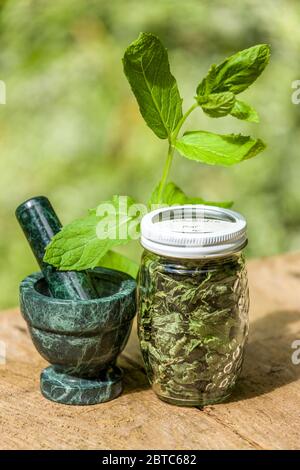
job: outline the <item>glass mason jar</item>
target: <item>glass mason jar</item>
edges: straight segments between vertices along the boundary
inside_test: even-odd
[[[165,208],[150,212],[143,218],[141,226],[141,243],[145,249],[142,256],[138,288],[138,331],[142,353],[147,374],[154,391],[162,400],[179,405],[201,406],[221,402],[229,396],[240,372],[243,360],[244,349],[248,333],[248,312],[249,300],[246,270],[242,249],[247,244],[246,231],[246,221],[241,215],[233,211],[211,206],[188,205]]]

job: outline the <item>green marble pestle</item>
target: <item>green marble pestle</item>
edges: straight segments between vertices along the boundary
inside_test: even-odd
[[[70,299],[74,300],[78,299],[85,300],[99,297],[93,285],[89,276],[86,272],[66,271],[58,271],[52,266],[43,262],[46,247],[54,235],[59,232],[62,226],[49,200],[43,196],[38,196],[30,199],[21,204],[16,210],[16,217],[28,241],[47,282],[50,293],[53,297],[63,299]]]

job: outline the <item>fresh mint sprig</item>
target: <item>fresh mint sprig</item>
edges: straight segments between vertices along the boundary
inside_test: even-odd
[[[270,54],[269,46],[265,44],[255,46],[237,53],[227,59],[218,65],[213,65],[206,76],[200,82],[196,90],[195,102],[183,115],[181,109],[182,103],[175,78],[171,75],[167,52],[157,37],[148,33],[141,33],[138,39],[128,47],[123,58],[124,70],[145,121],[158,137],[168,139],[168,149],[166,161],[157,193],[157,203],[164,203],[164,189],[169,173],[175,150],[179,150],[182,156],[205,163],[229,166],[256,155],[266,147],[261,140],[242,135],[223,136],[202,131],[186,134],[183,138],[178,140],[178,136],[183,125],[191,113],[200,106],[207,115],[216,118],[230,114],[236,118],[257,122],[258,116],[254,109],[245,103],[236,100],[236,95],[248,88],[260,75],[268,63]],[[161,115],[169,117],[161,121],[156,117]],[[173,120],[169,115],[174,109]],[[177,203],[176,198],[172,203]]]
[[[126,49],[123,59],[124,72],[138,103],[140,111],[146,123],[159,138],[168,141],[167,154],[160,181],[156,185],[149,200],[148,205],[197,203],[202,204],[215,204],[225,207],[233,205],[231,201],[215,203],[201,198],[188,196],[173,182],[167,182],[175,151],[185,158],[211,165],[230,166],[256,156],[265,148],[265,144],[259,139],[239,134],[224,135],[200,130],[186,132],[180,136],[183,125],[193,111],[200,108],[210,118],[219,118],[230,115],[238,119],[254,122],[260,121],[257,112],[247,103],[235,97],[247,89],[262,73],[269,61],[270,49],[266,44],[257,45],[236,53],[217,65],[212,65],[207,74],[196,87],[195,102],[183,113],[182,108],[182,101],[176,80],[170,70],[167,51],[159,39],[151,33],[143,33]],[[116,237],[98,238],[97,227],[104,215],[92,210],[85,218],[77,220],[66,226],[52,240],[47,248],[44,260],[60,269],[69,269],[80,270],[102,265],[128,271],[132,274],[136,272],[138,266],[112,249],[129,241],[130,237],[117,237],[118,227],[133,222],[138,226],[138,222],[132,217],[127,218],[119,208],[117,195],[111,202],[117,212],[114,220],[108,220],[110,233],[116,233]],[[129,199],[129,206],[134,202]]]

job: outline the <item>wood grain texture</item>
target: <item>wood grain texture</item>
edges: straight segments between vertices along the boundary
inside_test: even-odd
[[[44,399],[39,392],[39,373],[46,363],[36,352],[27,333],[26,326],[18,310],[10,310],[0,314],[0,341],[5,343],[7,355],[6,364],[0,364],[0,449],[211,449],[300,449],[300,365],[293,365],[291,360],[293,340],[300,339],[300,254],[289,254],[283,256],[254,260],[248,263],[251,299],[250,320],[251,324],[250,335],[242,376],[230,401],[224,404],[206,407],[202,410],[195,408],[181,408],[163,403],[152,393],[143,370],[135,329],[119,363],[125,370],[125,389],[123,395],[116,400],[100,405],[84,407],[74,407],[55,404]]]

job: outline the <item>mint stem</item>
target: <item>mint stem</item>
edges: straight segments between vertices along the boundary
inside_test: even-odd
[[[194,103],[186,112],[182,117],[177,126],[169,141],[167,157],[163,170],[163,172],[159,187],[158,194],[158,203],[164,202],[161,200],[164,188],[169,175],[170,169],[172,164],[175,148],[173,144],[176,140],[179,133],[184,123],[189,115],[198,107],[198,103]]]
[[[169,143],[167,157],[163,170],[163,172],[159,187],[158,194],[158,204],[162,203],[161,199],[166,182],[169,174],[173,158],[175,148],[172,145],[170,141]]]

